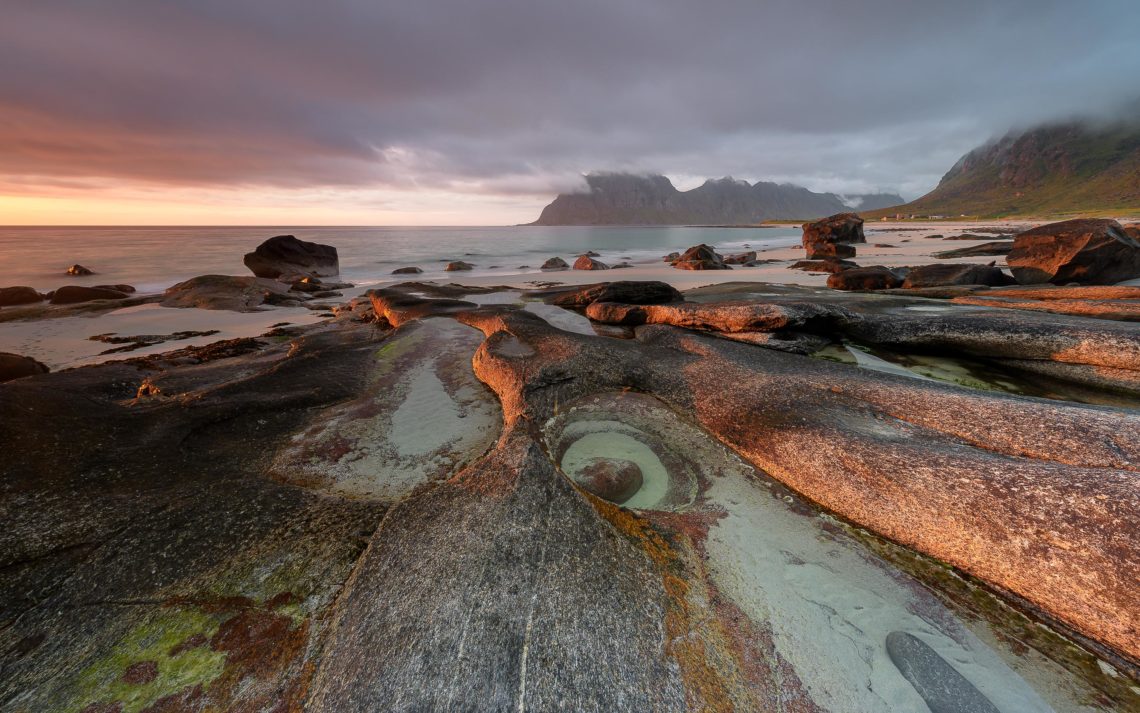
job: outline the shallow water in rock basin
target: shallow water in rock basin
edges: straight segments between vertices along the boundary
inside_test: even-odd
[[[574,404],[545,424],[550,453],[572,481],[581,464],[596,456],[634,461],[643,469],[645,485],[623,504],[653,521],[657,512],[670,512],[668,524],[693,518],[685,532],[701,531],[697,524],[716,512],[700,545],[709,582],[766,634],[812,700],[824,710],[850,712],[968,711],[975,708],[943,707],[928,689],[925,696],[908,680],[940,680],[936,664],[959,675],[948,700],[986,700],[1001,713],[1102,710],[1083,704],[1095,695],[1085,681],[1036,652],[1011,649],[1008,638],[977,619],[952,610],[913,577],[879,557],[832,519],[756,470],[651,396],[628,393],[599,395]],[[885,643],[890,635],[896,643],[914,638],[922,644],[896,648],[893,661]],[[678,498],[676,492],[689,492],[692,497]]]
[[[378,348],[370,385],[358,399],[331,407],[304,432],[295,434],[288,445],[277,453],[274,465],[275,477],[348,496],[382,500],[398,500],[433,479],[444,477],[485,452],[498,436],[502,418],[498,400],[473,374],[469,357],[482,341],[478,331],[447,318],[416,321],[397,330]]]
[[[667,493],[670,484],[669,475],[661,461],[651,449],[640,441],[617,430],[588,433],[572,443],[562,456],[561,467],[572,478],[594,459],[600,456],[635,463],[640,469],[644,483],[635,494],[620,503],[627,507],[636,509],[652,507],[660,503]],[[613,422],[620,427],[621,423]]]

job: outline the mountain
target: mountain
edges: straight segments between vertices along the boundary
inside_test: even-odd
[[[888,194],[849,195],[846,200],[833,193],[815,193],[799,186],[760,182],[754,185],[729,178],[710,180],[689,191],[678,191],[666,176],[611,173],[586,175],[589,192],[561,194],[543,210],[535,225],[700,225],[755,224],[766,220],[789,219],[813,219],[854,209],[871,209],[902,203],[902,197]]]
[[[862,212],[865,218],[896,214],[993,217],[1079,214],[1140,213],[1140,120],[1110,123],[1070,122],[1044,125],[1029,130],[1009,133],[966,154],[949,170],[932,192],[910,203],[884,211]]]

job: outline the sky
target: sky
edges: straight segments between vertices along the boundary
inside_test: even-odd
[[[595,171],[663,173],[685,190],[712,176],[787,182],[841,194],[890,190],[911,199],[929,191],[962,153],[1008,130],[1054,119],[1107,113],[1140,97],[1140,3],[1135,0],[943,0],[779,1],[749,0],[309,0],[0,0],[0,224],[498,225],[531,221],[556,193],[583,187],[582,174]]]

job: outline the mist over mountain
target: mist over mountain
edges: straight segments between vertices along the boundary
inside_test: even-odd
[[[930,193],[895,210],[877,212],[928,215],[995,217],[1025,215],[1061,215],[1075,213],[1140,213],[1140,118],[1110,120],[1087,120],[1052,123],[1010,133],[975,149],[960,158]]]
[[[861,194],[841,197],[832,193],[816,193],[800,186],[762,182],[754,184],[729,178],[711,179],[698,187],[687,191],[679,191],[666,176],[614,173],[586,175],[589,192],[561,194],[543,210],[535,225],[682,225],[705,224],[754,224],[766,220],[789,219],[810,219],[854,209],[867,210],[903,203],[903,198],[893,194]]]

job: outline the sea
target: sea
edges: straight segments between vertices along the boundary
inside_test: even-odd
[[[361,287],[411,279],[455,279],[458,274],[443,271],[448,261],[463,260],[476,267],[460,276],[541,274],[537,268],[548,258],[558,255],[571,264],[576,256],[592,249],[603,262],[658,263],[665,254],[705,242],[724,253],[781,247],[798,243],[802,231],[793,227],[751,228],[695,227],[300,227],[274,226],[242,227],[211,226],[207,227],[35,227],[0,227],[0,286],[27,285],[45,292],[63,285],[131,284],[141,293],[157,293],[180,281],[202,274],[249,275],[241,259],[266,239],[283,233],[338,248],[342,278]],[[66,267],[78,263],[96,272],[88,277],[65,276]],[[420,277],[390,274],[395,268],[415,265],[425,271]]]

